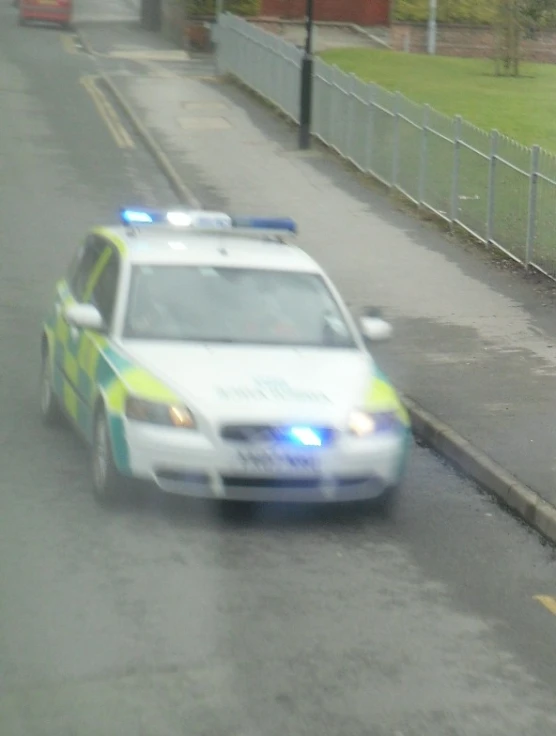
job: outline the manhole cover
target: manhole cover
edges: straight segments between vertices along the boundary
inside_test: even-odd
[[[220,117],[181,117],[178,122],[183,129],[208,130],[220,130],[229,129],[231,126],[229,122],[224,118]]]
[[[213,111],[214,112],[223,110],[228,107],[223,103],[215,102],[194,102],[186,101],[182,103],[183,107],[189,111],[195,111],[197,110],[205,112]]]
[[[118,50],[110,52],[109,55],[112,58],[119,58],[129,60],[154,61],[165,61],[172,62],[189,60],[190,56],[185,51],[179,50],[161,50],[143,49],[141,50]]]

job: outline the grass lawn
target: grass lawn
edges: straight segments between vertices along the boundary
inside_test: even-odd
[[[358,77],[366,82],[373,82],[392,92],[398,91],[416,103],[428,103],[434,109],[451,117],[458,115],[484,131],[496,130],[521,144],[516,146],[504,139],[499,142],[499,155],[526,173],[530,168],[530,153],[522,147],[537,144],[551,153],[556,153],[556,65],[524,64],[520,78],[494,77],[494,63],[488,60],[433,57],[370,49],[353,48],[330,50],[321,54],[324,61]],[[454,157],[452,144],[433,134],[427,137],[425,177],[420,177],[421,165],[422,132],[404,121],[401,126],[396,147],[391,117],[375,108],[371,154],[359,155],[371,172],[387,181],[391,181],[393,153],[397,150],[398,170],[397,185],[412,198],[420,198],[436,211],[447,213],[450,209]],[[529,176],[500,161],[496,166],[493,205],[493,240],[519,258],[524,260],[528,217]],[[462,133],[465,142],[486,155],[479,155],[468,147],[461,147],[458,185],[458,220],[481,237],[487,237],[490,137],[464,126]],[[556,185],[541,180],[538,188],[535,238],[532,261],[556,277]],[[342,98],[340,104],[351,105],[351,118],[355,109],[356,128],[349,133],[352,140],[344,146],[364,150],[369,124],[365,105]],[[556,181],[556,159],[542,155],[540,164],[542,173]],[[317,86],[317,98],[323,106],[322,118],[328,117],[325,101],[330,94],[327,90],[320,94]],[[438,132],[451,137],[454,129],[444,124]],[[417,110],[411,118],[419,125],[421,118]],[[391,109],[392,101],[382,103]]]
[[[449,116],[460,115],[474,125],[487,130],[495,129],[527,146],[537,144],[556,154],[556,65],[542,64],[523,64],[521,78],[493,77],[494,64],[491,60],[438,57],[362,48],[328,50],[320,55],[323,60],[359,77],[365,81],[374,82],[391,91],[399,91],[407,97],[419,103],[426,103]]]

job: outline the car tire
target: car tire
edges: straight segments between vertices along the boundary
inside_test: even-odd
[[[116,467],[113,457],[107,418],[104,409],[99,409],[95,418],[91,451],[91,465],[93,494],[96,500],[102,505],[110,505],[117,501],[121,494],[123,479]]]
[[[52,373],[49,353],[46,349],[42,358],[40,384],[40,410],[43,423],[48,426],[61,424],[62,414],[59,402],[54,392],[52,384]]]
[[[254,519],[258,512],[258,504],[249,501],[217,500],[217,513],[219,518],[225,522],[248,522]]]
[[[396,514],[399,504],[402,490],[400,485],[388,486],[379,496],[370,500],[367,504],[368,508],[373,514],[385,520],[392,519]]]

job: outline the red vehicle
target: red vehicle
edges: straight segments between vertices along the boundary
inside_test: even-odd
[[[20,25],[24,25],[29,21],[38,21],[55,23],[65,28],[69,28],[71,25],[73,8],[73,0],[19,0],[19,21]]]

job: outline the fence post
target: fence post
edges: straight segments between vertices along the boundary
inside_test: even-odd
[[[325,79],[326,83],[326,92],[328,99],[326,125],[324,139],[325,144],[329,146],[331,145],[334,116],[334,105],[333,70],[331,66],[326,65],[326,75]]]
[[[494,218],[495,189],[496,183],[496,167],[498,151],[498,146],[499,134],[497,130],[492,130],[490,137],[490,151],[488,181],[487,202],[486,242],[488,246],[493,240]]]
[[[428,158],[428,137],[430,113],[430,105],[426,104],[423,107],[422,130],[421,140],[420,163],[418,186],[418,202],[419,208],[423,206],[426,195],[427,168]]]
[[[248,43],[245,37],[241,33],[234,32],[234,40],[236,48],[237,56],[236,77],[242,82],[244,82],[244,76],[243,72],[244,64],[245,49],[248,47]]]
[[[312,82],[313,86],[312,97],[311,124],[311,133],[316,139],[321,138],[321,134],[320,121],[322,117],[320,110],[321,110],[321,96],[322,92],[321,87],[321,81],[320,68],[319,64],[320,60],[318,57],[313,60],[313,78]]]
[[[216,66],[217,72],[219,76],[225,74],[225,64],[224,62],[226,49],[222,47],[222,35],[223,37],[222,28],[223,16],[221,15],[218,19],[218,40],[216,48]]]
[[[350,154],[352,154],[352,146],[354,127],[355,101],[355,95],[356,85],[358,80],[356,76],[352,73],[349,78],[347,91],[348,95],[348,116],[346,129],[347,131],[345,141],[346,152],[345,153],[346,157],[356,164],[355,157]]]
[[[401,100],[402,96],[400,92],[395,92],[394,115],[394,132],[393,139],[392,162],[392,168],[391,187],[396,187],[398,182],[399,170],[400,127]]]
[[[374,148],[375,122],[375,85],[371,83],[367,85],[367,89],[368,93],[367,98],[368,122],[368,128],[365,147],[365,169],[368,173],[373,171],[372,165]]]
[[[342,90],[337,81],[342,72],[336,64],[332,68],[331,80],[332,96],[332,120],[330,128],[330,144],[336,151],[340,150],[337,144],[339,136],[337,134],[338,121],[341,119],[341,114],[338,116],[338,103],[341,99],[341,95],[337,93]]]
[[[459,210],[459,183],[460,161],[461,136],[462,120],[461,115],[454,118],[454,153],[452,179],[451,203],[450,220],[452,225],[457,221]]]
[[[527,234],[526,239],[525,268],[528,269],[532,261],[535,235],[535,230],[537,210],[537,195],[539,167],[540,149],[539,145],[534,145],[531,150],[531,163],[528,210]]]

